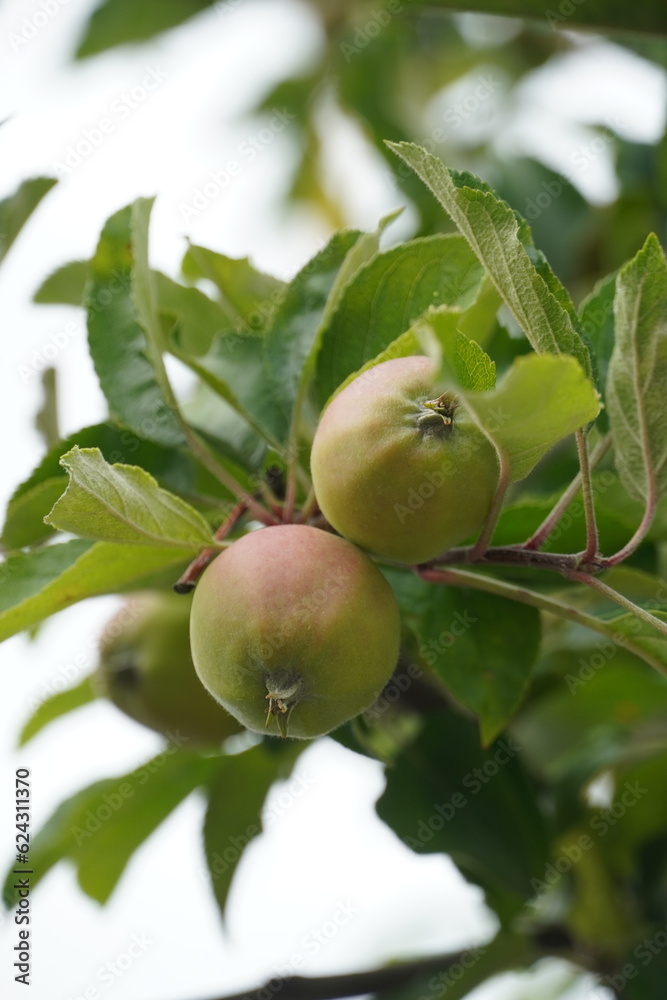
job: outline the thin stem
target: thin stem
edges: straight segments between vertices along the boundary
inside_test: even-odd
[[[148,336],[151,359],[165,401],[177,417],[185,438],[191,449],[200,461],[237,499],[247,501],[249,508],[257,519],[267,526],[279,523],[256,500],[218,461],[213,453],[185,419],[170,381],[158,337],[153,334]]]
[[[220,552],[220,548],[207,548],[201,552],[185,571],[173,587],[174,591],[179,594],[187,594],[193,590],[200,576],[206,568]],[[242,500],[235,505],[228,516],[219,527],[215,533],[215,538],[219,541],[223,541],[240,521],[247,511],[248,507],[246,501]]]
[[[308,523],[319,511],[319,507],[313,486],[311,488],[301,510],[299,518],[299,523]]]
[[[664,622],[597,578],[585,573],[576,571],[567,575],[572,581],[583,583],[605,596],[611,601],[619,605],[666,636],[667,636],[667,622]]]
[[[552,510],[530,538],[525,542],[523,547],[527,549],[539,549],[546,541],[555,528],[560,519],[581,488],[582,484],[582,476],[580,471],[563,494]],[[588,463],[590,471],[594,469],[610,448],[612,442],[611,435],[607,433],[598,443],[591,454]]]
[[[576,434],[576,439],[579,459],[586,531],[586,546],[581,556],[581,563],[586,564],[598,554],[599,541],[592,487],[587,438],[584,431],[580,429]]]
[[[271,514],[221,465],[205,443],[187,423],[178,409],[177,412],[183,431],[187,441],[192,451],[201,462],[228,490],[240,500],[247,502],[248,508],[256,519],[268,527],[278,523],[278,519]]]
[[[617,565],[630,556],[639,546],[644,539],[653,521],[656,511],[656,499],[654,494],[652,493],[648,500],[644,515],[640,524],[636,531],[630,540],[620,551],[606,559],[606,565],[610,567]]]
[[[572,606],[554,598],[502,580],[471,571],[419,567],[415,570],[421,578],[432,583],[468,587],[523,603],[588,628],[610,639],[615,643],[642,659],[663,675],[667,674],[667,669],[661,659],[653,656],[649,650],[634,642],[632,638],[620,634],[612,622],[607,623]]]
[[[563,574],[580,569],[580,556],[574,554],[546,553],[525,549],[521,546],[498,546],[488,548],[484,554],[475,561],[481,565],[500,565],[519,566],[542,569]],[[460,548],[453,548],[424,564],[422,568],[438,568],[442,566],[469,564],[472,560],[473,551],[469,546]],[[602,559],[590,562],[586,568],[590,572],[600,571],[606,567]]]
[[[476,561],[482,557],[487,550],[501,510],[510,481],[510,467],[508,459],[504,453],[498,452],[500,467],[499,477],[493,503],[489,512],[481,533],[470,554],[471,561]]]
[[[296,494],[296,488],[297,466],[298,460],[295,452],[290,451],[290,457],[289,461],[286,485],[285,500],[283,510],[283,523],[292,523],[294,519],[294,514]]]

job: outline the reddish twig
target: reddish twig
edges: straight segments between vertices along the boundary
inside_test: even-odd
[[[188,567],[173,587],[174,591],[178,594],[186,594],[191,592],[205,569],[221,551],[216,548],[207,548],[202,551]],[[228,517],[224,520],[215,533],[215,538],[220,541],[224,540],[247,512],[249,507],[248,501],[244,499],[239,501],[232,509]]]

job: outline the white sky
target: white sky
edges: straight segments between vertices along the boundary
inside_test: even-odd
[[[235,256],[250,254],[258,265],[285,278],[306,261],[328,235],[323,223],[307,213],[278,211],[292,156],[285,134],[278,131],[251,162],[243,144],[267,123],[240,124],[236,118],[271,82],[303,66],[321,39],[307,6],[287,0],[245,0],[223,17],[209,10],[178,30],[142,48],[116,51],[80,65],[67,62],[93,0],[64,5],[18,52],[10,39],[40,8],[36,0],[6,0],[0,9],[0,118],[12,116],[0,130],[0,198],[29,175],[53,173],[54,165],[106,118],[112,126],[97,147],[68,174],[42,204],[0,270],[3,353],[0,382],[4,427],[0,501],[33,469],[43,450],[31,423],[39,403],[38,378],[23,379],[19,371],[70,322],[80,330],[57,357],[64,434],[104,417],[104,405],[87,355],[79,310],[30,306],[30,297],[47,272],[70,259],[90,255],[106,217],[138,195],[157,194],[151,249],[153,262],[175,275],[186,236]],[[224,936],[202,870],[199,827],[203,803],[192,797],[137,853],[110,903],[102,909],[82,895],[70,870],[60,865],[33,894],[33,1000],[99,1000],[194,1000],[254,985],[301,953],[307,973],[352,971],[394,958],[473,944],[490,936],[494,926],[476,890],[466,887],[447,858],[416,858],[375,818],[372,804],[382,788],[381,768],[322,740],[305,754],[298,768],[311,783],[244,857],[229,908],[229,933]],[[159,749],[159,739],[101,703],[58,721],[19,754],[13,748],[30,700],[61,679],[80,653],[92,669],[96,634],[119,602],[104,597],[70,609],[46,624],[35,642],[17,636],[0,648],[0,859],[11,856],[13,773],[19,765],[32,768],[35,829],[61,799],[94,779],[129,769]],[[510,148],[535,149],[562,170],[579,143],[591,140],[585,124],[608,119],[634,138],[651,139],[663,128],[665,74],[606,44],[593,46],[537,73],[506,142]],[[378,158],[363,145],[357,130],[331,111],[326,120],[331,179],[343,195],[351,224],[369,227],[401,200],[381,178]],[[191,204],[196,191],[234,158],[242,162],[242,172],[198,214],[185,220],[180,206]],[[0,996],[9,1000],[24,996],[12,979],[14,927],[8,919],[0,928]],[[604,200],[615,190],[608,156],[596,157],[581,189]],[[342,902],[358,911],[326,946],[315,950],[309,933],[330,919]],[[519,990],[514,976],[477,991],[474,1000],[517,1000],[537,989],[537,980]],[[107,963],[124,962],[133,934],[146,935],[151,944],[120,976],[100,978]],[[118,103],[151,72],[162,82],[128,113]],[[565,972],[554,964],[541,972],[542,990],[556,989]],[[578,985],[567,1000],[601,1000],[605,993]],[[278,873],[284,873],[290,894],[271,890]]]

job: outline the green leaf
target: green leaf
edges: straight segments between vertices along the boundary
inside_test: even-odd
[[[30,855],[33,888],[59,861],[70,859],[76,866],[78,882],[83,892],[99,903],[105,903],[115,888],[133,854],[189,794],[209,780],[218,763],[218,758],[200,756],[170,744],[163,752],[129,773],[98,781],[62,802],[32,840]],[[11,873],[5,882],[4,897],[8,906],[14,902],[12,886],[15,877]]]
[[[329,242],[296,276],[290,284],[265,339],[265,366],[272,399],[271,424],[274,434],[286,441],[293,415],[298,420],[298,405],[303,402],[308,379],[311,375],[321,335],[320,328],[330,296],[337,293],[335,287],[338,274],[361,235],[358,231],[342,231],[334,235]]]
[[[90,17],[76,51],[76,59],[86,58],[121,44],[143,42],[157,34],[180,24],[211,5],[212,0],[165,0],[158,4],[136,5],[130,0],[103,0]]]
[[[514,716],[527,689],[540,648],[540,617],[536,609],[505,599],[467,589],[446,587],[430,587],[432,592],[425,612],[416,622],[414,626],[421,643],[420,653],[458,700],[479,717],[483,745],[488,746]]]
[[[197,288],[184,286],[179,284],[160,272],[153,272],[156,285],[157,303],[159,312],[171,318],[175,324],[175,337],[179,348],[186,353],[198,356],[204,354],[209,350],[214,337],[226,331],[229,327],[228,319],[220,306]]]
[[[481,348],[458,329],[462,318],[465,314],[454,308],[442,306],[430,309],[407,331],[394,340],[387,348],[356,371],[350,374],[335,390],[334,397],[359,376],[385,361],[425,353],[437,356],[437,360],[453,375],[458,385],[480,391],[495,387],[495,364]]]
[[[509,461],[511,481],[522,480],[554,444],[595,418],[600,408],[599,395],[575,359],[567,356],[532,355],[517,358],[496,389],[483,394],[464,391],[459,393],[469,411]]]
[[[106,422],[81,429],[49,450],[29,478],[17,487],[9,502],[2,534],[2,544],[7,550],[16,549],[41,542],[53,534],[53,529],[43,521],[66,487],[68,479],[60,464],[60,457],[75,446],[99,448],[106,460],[111,463],[132,461],[150,473],[165,487],[177,493],[191,493],[195,487],[196,470],[192,459],[186,453],[143,440],[130,431]]]
[[[208,806],[204,823],[204,846],[214,894],[223,918],[228,893],[236,867],[246,846],[262,830],[261,809],[270,787],[277,779],[288,777],[296,759],[303,748],[296,740],[283,746],[271,747],[264,742],[242,753],[222,759],[218,770],[210,786]]]
[[[77,685],[64,691],[59,691],[39,704],[34,712],[21,729],[18,746],[23,746],[51,722],[70,712],[91,702],[97,698],[99,693],[92,677],[87,677]]]
[[[59,304],[77,306],[83,306],[86,283],[90,276],[90,262],[85,260],[76,260],[61,266],[51,273],[42,283],[33,295],[33,301],[38,304]]]
[[[616,286],[616,274],[612,274],[598,282],[592,292],[580,306],[580,318],[581,332],[591,347],[597,375],[596,382],[601,389],[604,401],[606,402],[606,388],[608,368],[615,342],[614,301]],[[606,432],[609,427],[608,411],[604,407],[598,418],[598,427],[601,432]]]
[[[76,446],[61,458],[61,465],[69,472],[70,480],[66,490],[47,517],[47,523],[60,530],[104,541],[178,547],[193,552],[216,544],[209,525],[196,510],[179,498],[161,488],[150,474],[136,466],[107,463],[98,448],[81,449]]]
[[[212,250],[191,244],[183,260],[183,273],[188,280],[208,279],[215,284],[221,295],[220,307],[228,319],[230,327],[239,332],[261,334],[266,330],[284,293],[286,285],[278,279],[255,269],[247,258],[229,258]]]
[[[576,316],[567,294],[548,267],[545,260],[534,250],[529,226],[505,203],[501,201],[490,187],[471,174],[447,169],[440,160],[413,143],[388,143],[389,147],[411,167],[435,195],[467,240],[536,351],[555,354],[564,353],[576,357],[585,373],[590,376],[591,370],[589,353],[576,328]]]
[[[647,755],[664,754],[666,736],[664,720],[667,715],[667,680],[641,663],[608,638],[598,637],[597,641],[561,655],[560,668],[563,680],[526,705],[512,729],[517,739],[528,748],[532,763],[547,780],[556,782],[566,780],[577,790],[601,772],[625,761],[633,761]],[[663,725],[663,745],[656,739],[660,721]],[[642,746],[648,734],[649,744]]]
[[[42,372],[41,377],[42,402],[35,416],[34,425],[48,449],[59,441],[60,437],[58,414],[58,385],[57,372],[54,367],[48,367]]]
[[[261,463],[265,450],[264,440],[273,439],[270,429],[263,424],[272,403],[268,387],[263,355],[263,338],[235,333],[214,339],[210,351],[200,359],[176,355],[198,374],[201,381],[192,400],[183,404],[183,412],[191,423],[229,446],[249,468],[256,469]]]
[[[139,321],[131,295],[135,264],[134,257],[133,207],[128,206],[111,217],[104,226],[96,252],[91,262],[91,280],[87,287],[86,301],[88,317],[89,348],[100,383],[114,416],[142,437],[170,447],[184,445],[184,437],[177,416],[164,393],[164,381],[158,379],[154,366],[155,351]],[[145,294],[139,304],[146,306]]]
[[[262,427],[251,411],[247,409],[227,382],[223,379],[213,370],[200,363],[191,357],[174,349],[172,353],[196,374],[203,383],[225,402],[241,417],[256,436],[266,442],[280,454],[284,454],[284,448],[271,432]],[[219,348],[228,346],[232,338],[225,338],[218,342],[211,353],[219,359],[220,355]],[[259,385],[259,391],[264,392],[263,385]],[[263,369],[260,374],[262,383],[264,374]]]
[[[651,234],[642,249],[617,275],[614,307],[616,326],[616,340],[609,365],[607,380],[607,399],[617,467],[625,488],[632,497],[651,505],[667,491],[667,425],[664,419],[664,405],[667,392],[667,263],[657,238]]]
[[[345,288],[338,305],[322,333],[322,343],[317,363],[316,389],[322,406],[341,383],[352,373],[377,356],[410,327],[413,322],[430,307],[443,304],[464,308],[474,301],[483,281],[483,271],[461,237],[454,235],[437,235],[412,241],[377,255],[360,268]]]
[[[183,564],[183,550],[178,548],[99,543],[78,539],[9,557],[0,567],[0,641],[31,626],[49,616],[86,598],[120,591],[132,585],[137,590],[158,571],[173,566],[176,579]]]
[[[520,761],[521,747],[508,738],[481,751],[476,724],[453,712],[438,712],[429,716],[419,739],[406,750],[387,774],[387,786],[377,805],[378,813],[408,847],[420,853],[447,852],[466,877],[486,889],[488,902],[504,919],[517,910],[533,894],[531,879],[543,872],[548,856],[544,824],[537,806],[535,790],[525,777]]]
[[[496,383],[495,364],[482,348],[459,330],[464,314],[446,307],[436,307],[427,311],[415,324],[415,332],[422,343],[425,335],[427,344],[432,336],[439,346],[441,353],[441,363],[445,371],[451,372],[460,388],[481,392],[493,389]]]
[[[41,200],[57,182],[54,178],[37,177],[24,181],[12,194],[0,202],[0,262],[3,260],[24,225]]]

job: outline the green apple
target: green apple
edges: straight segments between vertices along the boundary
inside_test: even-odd
[[[315,435],[311,457],[313,483],[320,508],[331,525],[342,535],[375,554],[409,564],[423,563],[467,538],[481,528],[491,506],[498,483],[499,465],[495,449],[452,393],[439,394],[434,386],[435,366],[427,356],[412,356],[384,362],[357,377],[335,397],[323,414]]]
[[[191,619],[192,656],[199,676],[212,695],[249,730],[309,739],[328,732],[368,708],[389,678],[397,662],[400,636],[400,614],[391,588],[371,560],[352,544],[330,533],[303,524],[261,528],[238,539],[209,565],[195,589]]]
[[[120,709],[136,721],[172,739],[181,739],[195,743],[218,743],[240,730],[238,723],[206,691],[195,672],[190,651],[189,634],[190,598],[157,592],[140,592],[124,605],[107,625],[100,644],[100,659],[97,675],[99,689]]]

